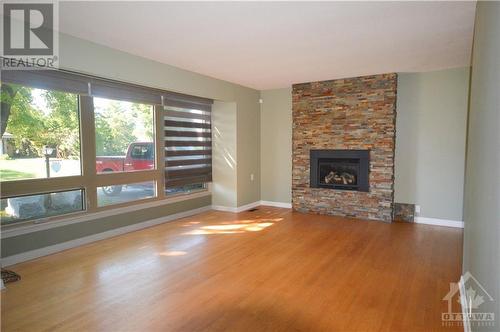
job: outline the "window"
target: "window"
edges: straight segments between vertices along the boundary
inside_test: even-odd
[[[206,189],[207,187],[206,183],[197,183],[195,184],[190,184],[182,186],[172,187],[170,187],[166,188],[166,193],[167,195],[178,194],[183,194],[195,192],[197,191]]]
[[[154,181],[146,181],[148,182],[135,183],[123,185],[104,186],[98,188],[98,206],[104,206],[140,200],[155,197],[155,191],[156,185]]]
[[[51,90],[43,90],[15,84],[2,84],[2,100],[8,99],[10,103],[2,102],[2,140],[0,146],[0,181],[13,181],[27,179],[73,176],[81,174],[80,155],[80,120],[78,104],[78,95]]]
[[[94,98],[94,111],[96,140],[96,167],[97,173],[112,172],[126,172],[146,170],[150,170],[155,168],[155,163],[154,152],[155,148],[154,139],[154,117],[153,106],[144,104],[113,100],[101,98]]]
[[[67,191],[24,196],[9,198],[1,198],[0,207],[1,224],[4,225],[15,223],[17,222],[63,215],[70,213],[84,211],[84,192],[81,188],[77,190]]]
[[[5,226],[40,219],[64,216],[70,213],[90,213],[134,203],[166,199],[167,195],[192,192],[205,189],[211,180],[211,100],[56,70],[3,70],[1,80],[1,118],[0,175],[1,184],[0,209],[1,224]]]
[[[211,121],[210,110],[205,108],[204,110],[191,108],[167,107],[165,118],[165,136],[166,194],[173,194],[190,192],[194,190],[204,189],[206,183],[211,181],[211,176],[212,172],[211,165]]]

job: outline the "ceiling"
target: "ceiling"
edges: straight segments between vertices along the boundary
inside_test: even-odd
[[[435,70],[469,65],[476,2],[249,2],[121,2],[60,2],[60,30],[65,33],[160,62],[260,90],[285,87],[295,83],[391,72],[414,72]]]

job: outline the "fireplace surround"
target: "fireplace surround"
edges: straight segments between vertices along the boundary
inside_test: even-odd
[[[292,114],[293,118],[292,151],[292,206],[296,211],[392,222],[394,195],[394,162],[397,78],[397,74],[381,74],[369,76],[296,84],[292,87]],[[363,179],[355,173],[360,171],[360,160],[352,156],[348,156],[343,161],[336,157],[327,156],[316,165],[312,165],[311,157],[318,151],[362,151],[369,156],[367,182],[359,186]]]
[[[341,190],[348,190],[365,192],[369,192],[369,150],[310,150],[310,184],[311,188],[323,188]]]

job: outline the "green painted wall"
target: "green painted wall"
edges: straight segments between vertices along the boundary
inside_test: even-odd
[[[212,185],[213,205],[231,207],[237,207],[237,148],[236,144],[237,140],[237,105],[233,102],[229,102],[215,101],[212,108],[212,119],[213,141],[212,146],[213,150],[212,161],[212,171],[213,181]]]
[[[240,206],[258,201],[260,201],[260,106],[259,101],[260,93],[258,92],[250,95],[248,94],[238,96],[240,100],[246,100],[237,105],[237,151],[236,155],[237,175],[237,205]],[[250,178],[253,173],[253,180]]]
[[[261,91],[262,104],[261,111],[261,199],[265,201],[269,201],[285,203],[291,203],[292,161],[292,88],[289,88]]]
[[[397,115],[396,122],[395,179],[395,202],[421,205],[420,217],[425,217],[462,221],[466,133],[469,75],[469,68],[457,68],[438,71],[419,73],[402,73],[398,75]]]
[[[495,312],[495,327],[473,327],[473,331],[499,331],[500,325],[500,3],[480,1],[477,5],[477,12],[474,39],[471,84],[471,90],[467,146],[467,160],[466,169],[464,218],[465,222],[463,272],[469,271],[482,285],[493,298],[493,303],[485,297],[485,302],[472,312]]]

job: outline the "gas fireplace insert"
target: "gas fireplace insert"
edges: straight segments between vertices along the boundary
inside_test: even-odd
[[[313,188],[322,188],[368,192],[369,190],[369,150],[310,150],[310,186]]]

